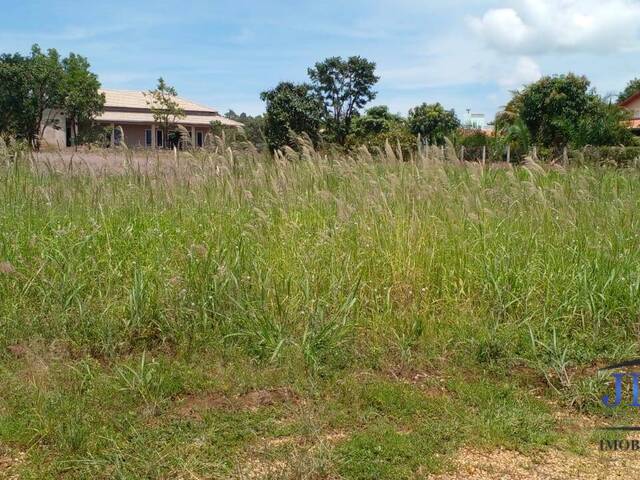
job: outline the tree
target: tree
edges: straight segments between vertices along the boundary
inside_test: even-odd
[[[593,99],[590,105],[588,113],[580,118],[575,124],[569,126],[570,137],[572,145],[580,148],[589,145],[595,146],[618,145],[628,145],[632,143],[633,139],[633,135],[627,125],[632,116],[629,111],[598,97]]]
[[[460,121],[456,115],[454,110],[445,110],[441,103],[429,104],[424,103],[409,111],[408,121],[411,132],[415,135],[420,135],[422,139],[426,140],[433,145],[444,145],[445,137],[449,136],[455,132],[461,125]]]
[[[0,56],[0,109],[3,117],[0,121],[0,127],[5,135],[14,135],[19,138],[25,139],[37,150],[40,146],[40,140],[47,126],[56,126],[54,121],[55,113],[61,102],[62,86],[64,74],[59,55],[55,49],[49,49],[45,55],[38,45],[33,45],[30,56],[24,57],[18,54]]]
[[[18,54],[3,54],[0,58],[0,113],[0,132],[6,140],[11,136],[32,141],[27,132],[32,129],[35,113],[32,102],[28,101],[30,97],[29,70],[30,66],[28,58]]]
[[[364,138],[370,136],[388,132],[395,123],[403,123],[404,119],[398,115],[390,113],[389,108],[384,105],[369,108],[364,115],[353,118],[351,133],[357,138]]]
[[[360,144],[377,147],[383,147],[387,142],[391,145],[395,146],[399,143],[404,150],[408,150],[415,145],[415,138],[409,130],[406,120],[399,115],[391,113],[386,105],[369,108],[364,115],[355,117],[352,122],[351,133],[349,137],[349,143]]]
[[[185,112],[180,106],[177,100],[177,92],[175,88],[166,84],[164,79],[160,76],[156,89],[148,91],[145,95],[155,123],[158,124],[163,132],[163,138],[168,140],[169,128],[175,124],[176,120],[185,117]],[[165,141],[165,149],[169,142]]]
[[[322,105],[318,98],[314,95],[311,86],[304,84],[296,84],[288,82],[282,82],[273,89],[262,93],[261,98],[266,104],[265,124],[264,129],[268,147],[272,150],[278,149],[286,145],[295,146],[296,142],[296,136],[305,133],[316,143],[319,139],[319,133],[322,116]]]
[[[229,110],[224,116],[232,120],[240,122],[244,125],[243,130],[247,140],[259,149],[263,148],[266,144],[264,131],[265,125],[265,120],[263,116],[259,115],[254,117],[246,114],[247,113],[236,114],[233,110]]]
[[[551,76],[544,77],[538,81],[527,86],[523,90],[514,92],[511,100],[497,120],[497,124],[503,132],[520,119],[525,125],[533,143],[558,150],[568,144],[576,146],[625,144],[630,142],[630,136],[625,127],[626,113],[618,106],[612,104],[598,95],[590,86],[589,79],[570,73],[565,75]]]
[[[86,59],[71,53],[67,59],[62,60],[56,50],[50,48],[45,55],[38,45],[34,45],[29,56],[23,56],[18,53],[0,55],[0,132],[4,137],[13,136],[26,140],[37,150],[40,146],[40,140],[46,127],[60,128],[55,119],[57,113],[62,110],[66,113],[75,129],[76,124],[89,123],[90,118],[101,111],[104,101],[98,92],[100,86],[95,75],[89,71],[89,64]]]
[[[640,91],[640,78],[635,78],[628,82],[628,83],[624,90],[618,95],[618,103],[623,102],[628,99],[632,96]]]
[[[346,61],[339,57],[330,57],[322,62],[316,63],[314,68],[307,69],[316,93],[323,99],[328,130],[339,144],[344,144],[350,129],[352,120],[364,105],[375,98],[377,93],[372,89],[379,79],[375,74],[376,64],[358,56],[351,56]]]
[[[91,127],[91,119],[104,110],[105,97],[99,91],[101,85],[96,75],[89,70],[90,66],[88,60],[84,57],[72,53],[61,62],[64,68],[63,97],[62,107],[71,126],[73,144],[77,147],[78,143],[83,143],[78,141],[79,127],[86,129]]]
[[[588,114],[590,105],[594,100],[595,94],[590,88],[590,81],[585,77],[570,73],[566,75],[550,76],[544,77],[536,82],[529,85],[520,92],[515,92],[512,102],[516,105],[510,110],[516,111],[528,129],[534,142],[546,146],[560,147],[569,143],[571,134],[571,126],[575,124]]]

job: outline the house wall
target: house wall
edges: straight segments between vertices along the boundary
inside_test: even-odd
[[[145,141],[145,131],[152,128],[152,125],[136,124],[115,124],[115,126],[121,126],[123,130],[126,144],[129,148],[142,148],[146,146]],[[203,127],[199,126],[195,128],[195,132],[203,132],[203,139],[210,130],[208,127]],[[185,124],[185,127],[190,134],[192,131],[191,126]],[[159,130],[159,127],[155,128]],[[194,145],[195,143],[195,137],[194,139]]]
[[[126,145],[130,148],[140,148],[145,146],[145,130],[151,127],[150,126],[140,125],[121,125],[123,129],[124,133],[124,140]]]
[[[60,112],[44,111],[43,118],[45,121],[49,118],[50,122],[45,128],[41,140],[42,147],[47,148],[65,148],[67,144],[66,129],[66,117]]]

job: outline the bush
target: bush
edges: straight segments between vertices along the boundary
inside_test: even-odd
[[[579,150],[572,150],[568,152],[570,164],[584,165],[609,165],[621,167],[634,167],[640,165],[640,147],[636,146],[632,147],[595,147],[589,146]]]

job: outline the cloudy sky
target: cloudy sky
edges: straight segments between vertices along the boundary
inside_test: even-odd
[[[393,111],[404,113],[417,103],[438,101],[462,114],[467,109],[492,115],[508,99],[508,92],[543,75],[570,71],[587,75],[602,94],[617,93],[631,77],[640,76],[636,50],[640,47],[640,0],[313,0],[232,0],[134,1],[0,0],[0,52],[27,51],[33,42],[65,53],[72,51],[89,57],[105,88],[148,90],[162,74],[185,97],[217,107],[258,114],[264,108],[258,94],[283,80],[305,81],[307,67],[328,56],[360,54],[376,62],[381,79],[375,104],[388,104]]]

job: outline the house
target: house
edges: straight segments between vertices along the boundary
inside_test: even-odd
[[[129,147],[148,147],[153,148],[167,146],[170,139],[164,138],[164,131],[154,122],[154,118],[148,103],[149,97],[142,91],[101,90],[105,97],[105,105],[103,113],[95,118],[96,124],[106,127],[111,136],[110,145],[116,145],[123,141]],[[176,101],[185,113],[184,117],[175,120],[174,124],[183,126],[189,134],[195,147],[203,147],[206,133],[210,130],[211,122],[219,122],[225,126],[241,128],[242,124],[221,116],[215,108],[204,106],[177,96]],[[72,137],[71,126],[61,113],[53,113],[51,125],[44,129],[43,141],[50,146],[71,146]],[[125,138],[119,138],[123,134]]]
[[[467,110],[462,123],[463,128],[469,130],[484,130],[487,126],[485,115],[482,113],[472,113],[471,110]]]
[[[619,106],[626,109],[630,111],[632,115],[632,118],[629,122],[629,128],[636,134],[640,134],[640,91],[639,91],[627,99],[619,103]]]

